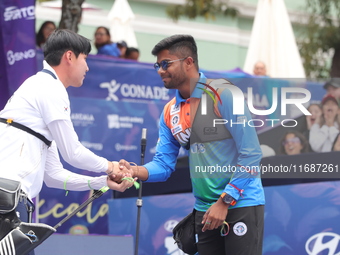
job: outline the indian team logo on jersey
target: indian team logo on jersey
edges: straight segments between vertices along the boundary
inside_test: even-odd
[[[242,236],[246,234],[247,232],[247,227],[245,223],[241,222],[237,222],[233,227],[233,233],[234,231],[235,235],[240,236]]]
[[[173,116],[172,115],[171,122],[172,126],[176,126],[179,122],[180,118],[178,114],[177,114]]]
[[[171,106],[170,115],[173,115],[180,112],[180,104],[176,105],[175,104]]]

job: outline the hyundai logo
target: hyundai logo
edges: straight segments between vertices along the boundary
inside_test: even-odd
[[[335,233],[327,232],[323,232],[314,235],[308,239],[305,245],[306,252],[310,255],[315,255],[322,254],[319,252],[325,251],[329,252],[326,254],[331,255],[340,255],[340,250],[339,252],[338,246],[340,249],[339,243],[340,239],[340,235],[339,235]]]

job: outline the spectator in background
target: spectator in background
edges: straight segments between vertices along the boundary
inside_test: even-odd
[[[340,78],[332,78],[324,84],[324,89],[326,89],[327,93],[325,94],[329,94],[336,98],[336,99],[339,105],[340,99]]]
[[[318,104],[312,104],[306,109],[312,114],[310,115],[306,115],[307,129],[310,130],[310,129],[315,123],[319,123],[322,115],[322,109],[320,105]]]
[[[253,71],[254,75],[259,76],[267,76],[266,66],[263,61],[259,61],[255,63]]]
[[[119,57],[121,56],[121,52],[117,44],[117,43],[112,42],[111,39],[110,33],[108,28],[101,26],[97,28],[95,34],[95,40],[94,44],[98,51],[97,54],[104,55],[106,55],[115,57]]]
[[[36,44],[38,48],[42,48],[44,43],[45,43],[50,34],[56,29],[56,26],[54,22],[52,21],[45,21],[41,26],[37,34],[36,35]]]
[[[333,143],[336,137],[339,132],[339,126],[338,115],[339,107],[336,98],[331,95],[326,95],[323,99],[321,103],[322,107],[322,115],[319,123],[314,123],[310,129],[309,140],[312,150],[316,152],[330,152],[332,149]]]
[[[139,57],[140,54],[138,49],[133,47],[128,47],[125,54],[125,59],[129,59],[138,61]]]
[[[127,44],[124,40],[120,40],[122,41],[117,42],[117,45],[120,51],[120,56],[118,57],[123,58],[124,58],[126,53],[127,48],[128,48]]]
[[[306,115],[306,123],[307,127],[305,131],[303,133],[307,140],[308,142],[309,140],[309,135],[311,127],[316,123],[320,123],[320,119],[322,115],[322,109],[320,105],[321,104],[312,104],[306,109],[312,114],[310,115]],[[312,150],[311,147],[310,150]]]
[[[285,136],[281,139],[280,144],[280,152],[281,154],[290,155],[295,155],[307,152],[309,151],[309,145],[307,140],[303,134],[297,131],[291,131],[287,132]]]

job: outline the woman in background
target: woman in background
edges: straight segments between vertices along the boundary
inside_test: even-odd
[[[97,54],[111,56],[115,57],[119,57],[121,56],[121,52],[117,44],[117,43],[112,42],[111,39],[110,33],[108,28],[101,26],[97,28],[95,34],[95,40],[94,44],[98,51]]]
[[[43,44],[44,44],[51,33],[55,30],[56,30],[56,26],[54,22],[52,21],[45,21],[41,26],[37,34],[36,35],[36,44],[38,48],[42,48]]]
[[[307,140],[304,136],[304,135],[297,131],[290,131],[286,133],[286,135],[281,139],[280,146],[280,152],[281,154],[290,155],[295,155],[307,152],[309,151],[309,145]]]
[[[311,127],[316,123],[320,123],[320,120],[322,116],[322,108],[320,104],[311,104],[307,109],[311,114],[312,115],[307,115],[305,116],[306,120],[306,128],[303,132],[303,134],[307,140],[308,141],[309,141],[310,131]],[[309,144],[309,151],[313,151],[313,150]]]
[[[313,151],[318,152],[331,152],[333,144],[336,137],[339,132],[339,124],[338,117],[339,107],[336,98],[330,95],[326,95],[323,99],[321,104],[322,106],[322,115],[320,119],[319,123],[314,123],[310,129],[309,138],[309,142]]]

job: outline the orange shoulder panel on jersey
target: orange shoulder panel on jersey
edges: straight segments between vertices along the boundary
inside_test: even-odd
[[[169,129],[170,129],[172,134],[179,143],[183,146],[185,146],[189,140],[191,132],[190,109],[190,99],[186,100],[186,101],[176,105],[176,100],[174,97],[164,108],[164,121]]]
[[[173,104],[174,106],[176,102],[176,98],[175,97],[167,103],[164,107],[164,120],[167,126],[171,129],[170,120],[170,115],[171,107]]]

